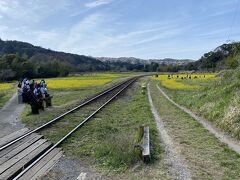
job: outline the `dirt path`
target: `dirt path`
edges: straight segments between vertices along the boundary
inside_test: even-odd
[[[171,138],[168,134],[160,117],[159,116],[157,111],[153,104],[153,103],[149,87],[149,83],[148,85],[148,97],[151,108],[153,114],[157,124],[157,128],[159,133],[161,142],[163,143],[165,147],[166,159],[167,163],[171,165],[170,171],[176,178],[177,179],[182,179],[186,180],[187,179],[191,179],[191,174],[188,169],[184,162],[184,161],[177,150],[177,148],[174,144]]]
[[[219,139],[219,141],[228,145],[231,149],[240,154],[240,142],[235,140],[228,135],[222,132],[218,129],[216,128],[206,120],[204,118],[200,117],[195,114],[190,110],[182,106],[181,106],[172,100],[159,86],[160,85],[156,85],[162,95],[173,104],[177,107],[182,110],[188,114],[197,121],[201,124],[218,139]]]
[[[43,180],[100,180],[105,179],[105,178],[101,176],[101,175],[91,171],[87,166],[83,164],[79,161],[69,157],[63,156],[59,161],[46,175],[41,177],[40,179]]]
[[[0,109],[0,137],[2,137],[15,131],[20,129],[24,127],[20,120],[20,116],[22,111],[23,111],[24,105],[22,104],[18,104],[17,99],[17,94],[14,94],[10,100],[6,103],[2,109]]]

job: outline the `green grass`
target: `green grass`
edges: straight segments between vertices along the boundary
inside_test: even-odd
[[[74,133],[71,137],[64,142],[61,146],[67,156],[78,158],[99,171],[109,176],[117,177],[125,179],[147,179],[151,178],[164,179],[168,179],[168,173],[163,162],[163,154],[159,144],[159,140],[154,120],[153,119],[148,102],[147,95],[141,93],[141,82],[137,82],[134,86],[119,97],[110,104],[79,130]],[[51,130],[46,129],[41,132],[46,138],[53,142],[55,142],[65,135],[65,134],[88,115],[92,109],[96,108],[98,104],[94,103],[89,107],[84,108],[68,116],[56,124],[51,126]],[[138,149],[134,148],[137,143],[139,126],[143,124],[150,127],[152,154],[152,163],[149,165],[145,165],[142,161]],[[49,117],[59,112],[55,110],[49,110],[39,116],[27,115],[25,110],[24,121],[29,126],[34,127],[46,121]],[[78,93],[84,96],[83,93],[90,93],[90,89]],[[76,95],[70,94],[76,97],[71,97],[72,99],[76,99],[78,90],[76,91]],[[62,92],[55,92],[58,98]],[[64,98],[58,103],[67,102]],[[68,101],[70,107],[74,101]]]
[[[196,90],[191,91],[177,90],[172,90],[162,87],[167,94],[175,101],[180,104],[189,108],[199,115],[204,117],[215,125],[228,133],[232,136],[240,139],[240,93],[240,68],[233,70],[224,71],[218,75],[217,79],[204,82],[199,82],[203,88]]]
[[[11,98],[15,91],[14,89],[10,89],[8,90],[4,90],[0,91],[0,107],[1,109],[10,98]]]
[[[152,168],[155,168],[154,162],[158,163],[163,160],[161,158],[161,150],[159,143],[156,127],[151,113],[146,94],[141,94],[140,83],[137,83],[137,86],[127,92],[127,94],[123,95],[113,102],[82,128],[78,131],[69,139],[64,143],[63,148],[68,155],[76,157],[86,161],[95,166],[102,171],[108,171],[112,172],[125,173],[120,175],[130,179],[130,175],[126,177],[126,174],[130,173],[130,169],[137,164],[139,165],[138,170],[144,167],[140,159],[139,152],[133,147],[136,143],[137,135],[139,126],[143,124],[150,127],[151,134],[152,154]],[[158,167],[163,177],[167,177],[163,165],[159,165]],[[150,170],[145,174],[146,178],[150,176]],[[140,176],[135,174],[138,178]],[[133,97],[129,99],[132,95]],[[133,174],[137,172],[132,172]]]
[[[52,101],[53,107],[47,108],[43,111],[40,111],[40,115],[35,115],[31,114],[31,109],[29,105],[26,106],[21,116],[22,122],[28,126],[28,127],[33,128],[37,127],[42,124],[63,113],[64,113],[77,105],[84,99],[90,95],[92,95],[101,91],[111,86],[111,85],[116,83],[120,81],[120,79],[118,79],[110,83],[103,86],[89,87],[74,89],[67,89],[57,90],[59,89],[51,90],[50,88],[49,92],[53,97]]]
[[[184,157],[186,162],[192,173],[194,179],[240,179],[240,155],[229,149],[226,145],[221,143],[201,125],[195,120],[172,104],[161,95],[156,86],[157,82],[155,81],[151,83],[151,91],[153,99],[154,104],[156,107],[160,116],[162,119],[167,130],[173,141],[178,147],[182,156]]]

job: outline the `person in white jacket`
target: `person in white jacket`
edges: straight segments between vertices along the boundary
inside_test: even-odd
[[[18,104],[22,104],[23,103],[22,94],[22,88],[21,83],[19,83],[17,89],[18,103]]]

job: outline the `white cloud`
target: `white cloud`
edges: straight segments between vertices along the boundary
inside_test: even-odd
[[[57,37],[58,34],[56,32],[52,31],[39,31],[35,32],[34,33],[37,37],[39,40],[47,41],[46,40],[48,41],[53,38]]]
[[[214,12],[211,14],[210,12],[209,17],[213,17],[222,16],[233,12],[235,9],[231,8],[227,8],[227,9],[219,11]]]
[[[221,29],[218,29],[202,33],[201,33],[197,35],[196,36],[196,37],[201,38],[206,38],[204,39],[212,38],[221,37],[225,37],[226,33],[229,29],[230,28],[225,28]]]
[[[2,32],[6,32],[8,29],[8,27],[3,25],[0,25],[0,34]]]
[[[8,5],[7,1],[3,0],[0,0],[0,12],[2,12],[3,13],[8,11],[9,9],[9,3]]]
[[[76,24],[72,26],[69,32],[66,36],[66,40],[59,46],[60,49],[64,49],[77,53],[81,53],[82,51],[86,52],[86,50],[91,48],[96,47],[96,43],[99,39],[100,36],[101,38],[101,32],[100,34],[99,28],[104,21],[104,15],[102,14],[96,13],[88,16]]]
[[[48,46],[45,48],[48,48],[52,46],[52,47],[56,46],[59,40],[61,39],[59,30],[51,30],[49,31],[36,31],[32,33],[34,41],[41,45],[41,44],[45,44],[47,42]]]
[[[100,6],[109,4],[113,1],[111,0],[97,0],[95,1],[86,3],[85,6],[86,7],[90,8],[94,8]]]
[[[127,29],[119,31],[118,27],[112,26],[112,24],[119,20],[105,13],[95,13],[90,15],[89,15],[79,22],[71,27],[69,33],[64,37],[66,37],[58,47],[58,49],[73,53],[89,55],[96,56],[133,56],[137,54],[141,56],[144,52],[148,53],[155,47],[149,47],[153,44],[159,48],[162,44],[166,44],[165,40],[175,38],[173,37],[179,36],[186,31],[189,27],[181,27],[175,22],[170,21],[166,22],[165,21],[159,22],[150,22],[142,24],[137,25],[135,24]],[[118,26],[121,27],[126,26],[126,24],[122,24]]]
[[[26,1],[12,0],[0,0],[0,11],[1,15],[9,19],[7,20],[9,21],[13,21],[16,23],[29,24],[36,23],[48,17],[56,12],[61,10],[67,7],[68,3],[64,0],[58,0],[60,1],[52,0],[53,1],[44,0],[38,1],[40,0],[30,0]]]
[[[142,8],[143,5],[147,7],[157,1],[152,0],[153,3],[143,3],[145,0],[133,1],[120,0],[116,1],[112,0],[78,0],[74,1],[60,0],[30,0],[26,1],[16,0],[0,0],[0,38],[24,41],[44,47],[62,51],[95,56],[122,56],[153,57],[162,57],[166,55],[171,56],[171,53],[176,53],[184,55],[185,51],[191,57],[190,50],[193,52],[208,47],[209,42],[215,42],[224,39],[224,35],[228,30],[227,26],[230,22],[226,23],[224,19],[231,15],[230,13],[234,12],[234,3],[236,0],[223,1],[225,4],[221,4],[214,3],[210,6],[203,6],[199,18],[197,13],[192,15],[188,9],[180,11],[176,14],[173,12],[169,11],[170,15],[163,10],[159,10],[158,14],[154,10],[151,12],[151,6],[149,6],[149,13]],[[239,39],[239,27],[237,23],[230,31],[231,38]],[[97,7],[108,7],[103,9]],[[215,43],[210,45],[214,47]]]

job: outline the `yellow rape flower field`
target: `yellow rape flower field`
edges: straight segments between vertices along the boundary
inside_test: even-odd
[[[130,76],[135,74],[120,74],[100,73],[97,73],[93,74],[87,74],[79,76],[80,75],[70,77],[62,78],[54,78],[46,79],[46,83],[47,83],[49,89],[74,89],[87,87],[100,86],[104,85],[111,82],[115,79],[117,78]]]
[[[54,90],[59,91],[57,90],[65,91],[66,89],[66,92],[73,93],[73,91],[83,88],[87,88],[89,87],[93,89],[95,88],[93,87],[99,87],[111,82],[119,78],[129,77],[137,74],[135,73],[85,73],[83,74],[72,74],[72,75],[68,77],[52,78],[46,78],[45,80],[47,84],[47,89],[56,96],[57,96],[57,92],[54,92]],[[12,82],[10,83],[0,83],[0,108],[6,103],[17,89],[17,84],[16,82]],[[35,79],[35,81],[39,83],[41,79]]]
[[[161,83],[161,85],[169,89],[178,90],[193,90],[198,89],[202,86],[198,85],[201,83],[199,82],[207,81],[216,77],[217,73],[198,74],[197,73],[195,74],[174,74],[170,75],[166,74],[162,74],[157,77],[155,76],[151,78],[154,80],[159,80]]]
[[[15,91],[16,87],[16,84],[14,83],[0,83],[0,108],[3,107],[4,104],[8,101]]]
[[[112,81],[109,79],[103,79],[95,80],[91,79],[87,80],[75,79],[50,79],[46,81],[49,89],[62,89],[77,88],[93,86],[100,86],[110,82]]]
[[[106,84],[109,83],[115,79],[122,77],[126,77],[131,76],[136,74],[132,73],[121,74],[107,73],[93,73],[91,74],[77,75],[75,76],[59,78],[53,78],[45,79],[49,89],[68,89],[73,88],[73,89],[86,87],[97,86],[101,86]],[[5,91],[11,89],[16,89],[16,84],[14,83],[0,83],[0,91]]]
[[[15,83],[0,83],[0,91],[3,91],[11,89],[15,87]]]

